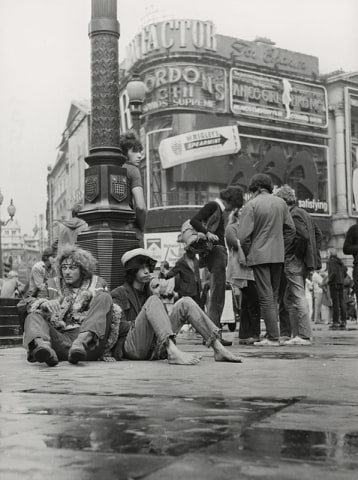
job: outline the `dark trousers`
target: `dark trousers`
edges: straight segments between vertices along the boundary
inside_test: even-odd
[[[336,325],[340,324],[342,325],[346,325],[346,306],[343,295],[343,285],[339,284],[332,284],[334,285],[329,285],[332,302],[332,308],[333,324]]]
[[[282,269],[282,263],[275,263],[273,264],[268,264],[254,265],[253,268],[257,292],[259,300],[261,315],[265,322],[267,337],[271,340],[278,340],[279,337],[277,303]]]
[[[87,360],[96,360],[103,353],[111,324],[112,318],[112,298],[108,293],[100,292],[92,299],[86,319],[82,323],[80,327],[71,330],[60,332],[51,325],[38,313],[31,313],[26,317],[24,329],[24,338],[23,343],[25,347],[31,349],[32,342],[36,338],[41,338],[46,341],[51,343],[52,348],[54,349],[60,361],[67,360],[69,351],[73,342],[81,332],[92,332],[99,341],[98,344],[88,351]]]
[[[280,333],[281,338],[284,336],[291,337],[291,328],[288,309],[287,309],[285,301],[285,295],[287,284],[287,280],[283,270],[282,271],[279,290],[279,311]]]
[[[257,292],[255,282],[249,280],[247,287],[241,289],[242,295],[240,316],[239,337],[241,339],[255,338],[259,339],[260,335],[260,310]]]
[[[207,314],[217,327],[221,327],[220,321],[225,302],[226,278],[227,252],[225,247],[220,245],[215,245],[207,257],[207,267],[210,273],[210,296],[208,310]]]

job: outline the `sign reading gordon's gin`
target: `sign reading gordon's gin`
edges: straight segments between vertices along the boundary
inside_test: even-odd
[[[187,63],[175,63],[171,64],[165,64],[155,68],[145,71],[143,78],[146,92],[145,101],[143,107],[143,113],[153,112],[158,110],[178,108],[199,111],[222,112],[226,112],[226,73],[224,68],[211,66],[189,64]]]
[[[243,115],[268,119],[297,124],[326,128],[328,119],[326,89],[322,86],[294,80],[261,74],[234,68],[230,72],[230,107],[232,112],[237,115]]]
[[[159,153],[163,169],[165,169],[185,163],[204,158],[236,153],[240,150],[240,140],[237,126],[228,126],[194,131],[162,140],[159,147]]]

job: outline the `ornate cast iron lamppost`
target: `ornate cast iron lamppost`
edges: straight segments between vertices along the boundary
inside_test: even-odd
[[[124,252],[138,246],[135,234],[128,226],[128,222],[133,221],[134,213],[129,203],[130,194],[126,171],[122,166],[126,159],[119,147],[120,128],[119,117],[119,78],[118,55],[119,24],[117,20],[117,0],[92,0],[92,12],[89,27],[89,36],[91,43],[91,106],[90,153],[86,160],[89,167],[85,172],[85,204],[80,216],[89,224],[89,230],[79,235],[78,242],[82,247],[90,251],[98,259],[98,274],[107,280],[109,288],[114,288],[123,282],[124,272],[120,259]]]
[[[128,96],[131,115],[133,123],[133,127],[137,134],[140,139],[140,128],[142,111],[142,107],[145,97],[145,85],[140,79],[138,74],[134,73],[131,79],[128,83],[126,88]]]
[[[2,226],[8,225],[7,224],[11,221],[12,221],[14,216],[16,212],[16,208],[13,203],[13,199],[11,199],[10,204],[7,209],[10,218],[6,221],[1,221],[1,218],[0,221],[0,278],[4,277],[3,276],[3,270],[2,249],[2,237],[1,239],[2,233]],[[0,190],[0,209],[4,198]]]

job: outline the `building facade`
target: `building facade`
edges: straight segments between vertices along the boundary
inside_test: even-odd
[[[41,231],[41,218],[40,221],[40,227],[35,227],[33,236],[22,234],[21,227],[16,219],[11,219],[6,225],[2,227],[1,231],[2,257],[4,262],[8,262],[10,257],[12,258],[12,269],[18,272],[20,281],[25,284],[29,280],[32,267],[41,257],[41,244],[44,244],[44,230]]]
[[[299,205],[313,215],[323,233],[323,254],[330,245],[341,250],[345,232],[358,215],[357,158],[357,75],[338,73],[321,77],[317,57],[282,49],[266,38],[249,41],[217,34],[213,22],[183,19],[159,21],[143,28],[128,47],[126,57],[120,66],[120,96],[121,130],[129,129],[132,124],[126,86],[134,72],[139,75],[146,89],[140,132],[145,149],[143,175],[148,211],[146,245],[159,260],[165,258],[172,263],[182,253],[176,240],[181,224],[208,201],[218,196],[220,190],[229,185],[241,185],[245,190],[252,175],[261,172],[271,175],[276,188],[287,183],[295,189]],[[55,235],[53,224],[56,218],[68,217],[72,200],[82,198],[84,159],[88,152],[89,109],[75,102],[71,106],[56,163],[48,177],[49,202],[47,219],[52,239]]]
[[[46,220],[50,245],[57,237],[57,233],[56,220],[70,219],[71,215],[71,210],[74,204],[83,202],[84,182],[85,158],[88,154],[89,148],[89,128],[90,110],[88,101],[71,103],[64,131],[61,137],[61,141],[58,147],[58,152],[56,161],[53,167],[48,166],[47,187],[47,193],[48,197],[47,204]]]

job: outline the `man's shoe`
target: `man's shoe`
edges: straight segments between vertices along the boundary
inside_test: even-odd
[[[336,324],[331,324],[330,326],[329,324],[329,329],[332,330],[336,330],[340,327]]]
[[[280,337],[280,343],[285,344],[283,343],[291,340],[291,337],[287,336],[283,336],[285,335],[281,336]]]
[[[232,343],[234,342],[225,340],[223,338],[219,338],[220,343],[224,346],[226,347],[227,346],[232,346]]]
[[[283,342],[283,345],[293,345],[308,346],[312,345],[312,343],[309,339],[305,339],[301,337],[297,336],[285,342]]]
[[[244,339],[240,338],[239,337],[239,342],[237,342],[241,345],[252,345],[259,340],[252,337],[249,337]]]
[[[262,340],[257,342],[254,342],[254,346],[268,346],[273,347],[280,346],[280,344],[278,340],[270,340],[267,338],[266,338]]]
[[[341,330],[345,330],[346,329],[346,325],[344,324],[340,324],[338,328]]]
[[[42,363],[46,363],[47,365],[52,367],[58,365],[58,359],[55,351],[51,347],[50,343],[38,338],[35,341],[36,346],[32,351],[32,356],[37,362]]]
[[[77,339],[73,342],[73,343],[69,351],[68,357],[68,361],[73,364],[76,364],[81,361],[85,361],[87,358],[87,353],[86,346],[81,340]]]

